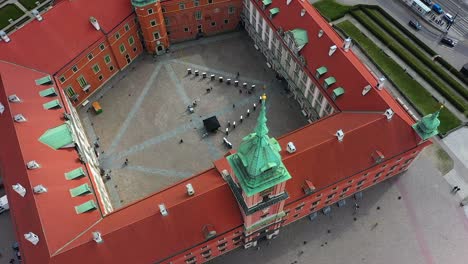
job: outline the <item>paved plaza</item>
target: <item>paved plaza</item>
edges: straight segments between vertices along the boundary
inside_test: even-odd
[[[245,33],[237,32],[200,40],[187,42],[171,47],[171,52],[156,58],[146,55],[136,61],[114,81],[97,94],[90,101],[98,100],[103,109],[103,114],[95,115],[93,111],[80,110],[80,115],[92,143],[98,138],[101,163],[104,169],[111,170],[111,179],[106,183],[113,203],[116,208],[145,197],[177,182],[213,166],[212,162],[220,158],[229,150],[223,143],[224,131],[229,121],[237,123],[235,129],[231,128],[227,137],[236,149],[243,137],[253,131],[259,110],[259,98],[262,93],[267,93],[268,123],[271,136],[278,137],[306,125],[307,121],[295,100],[286,92],[284,83],[276,80],[273,71],[267,68],[265,60],[259,52],[254,49],[253,43]],[[204,136],[206,132],[202,120],[215,115],[221,124],[220,131]],[[226,84],[228,78],[235,80],[238,71],[240,75],[239,80],[240,87],[245,82],[256,87],[251,94],[244,88]],[[198,103],[191,115],[187,110],[187,106],[194,102]],[[188,75],[187,68],[200,71],[200,76]],[[216,81],[209,80],[211,73],[216,75]],[[224,76],[224,82],[217,81],[219,76]],[[202,72],[207,72],[207,78],[202,78]],[[253,108],[254,103],[258,105],[255,112]],[[123,164],[128,158],[128,165]],[[244,121],[240,122],[241,114]],[[249,108],[250,115],[246,116]]]

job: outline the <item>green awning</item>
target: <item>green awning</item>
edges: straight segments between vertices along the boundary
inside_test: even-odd
[[[272,0],[263,0],[262,2],[265,7],[266,7],[272,3]]]
[[[325,66],[323,66],[321,67],[316,70],[317,72],[320,76],[326,73],[328,70]]]
[[[340,96],[344,94],[345,92],[344,88],[340,87],[337,88],[333,90],[333,94],[335,97],[335,98]]]
[[[92,200],[90,200],[80,205],[76,206],[75,207],[76,212],[77,214],[81,214],[92,210],[95,210],[97,207],[96,203]]]
[[[41,97],[53,96],[57,96],[57,94],[54,88],[55,87],[50,87],[50,88],[40,91],[39,93]]]
[[[92,191],[88,183],[86,183],[72,189],[70,189],[70,193],[72,197],[74,197],[82,195],[91,193]]]
[[[48,75],[46,76],[35,80],[36,85],[48,85],[52,84],[52,79],[50,75]]]
[[[294,29],[290,31],[293,35],[294,40],[299,50],[301,50],[308,42],[308,35],[306,30],[298,28],[299,29]]]
[[[73,170],[69,172],[65,173],[65,177],[67,180],[71,180],[76,179],[82,177],[86,175],[82,167],[80,167],[78,168]]]
[[[276,7],[277,8],[273,8],[269,10],[270,14],[270,17],[272,17],[279,13],[280,11],[280,9]]]
[[[59,100],[55,99],[57,100],[53,100],[48,102],[44,104],[43,103],[43,108],[46,109],[51,109],[60,108],[62,107],[59,101]]]
[[[325,83],[327,86],[328,87],[335,83],[336,81],[337,80],[333,77],[329,77],[325,79]]]
[[[64,123],[64,124],[54,128],[47,130],[39,139],[40,142],[47,145],[56,150],[60,148],[68,146],[74,143],[74,140],[73,135],[71,129],[68,124],[69,123]]]

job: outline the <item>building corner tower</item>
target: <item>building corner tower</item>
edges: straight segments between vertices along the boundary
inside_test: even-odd
[[[165,51],[169,46],[169,41],[167,33],[161,6],[160,0],[130,0],[134,8],[137,16],[147,52],[154,54],[160,54],[165,53]]]
[[[256,246],[258,240],[266,238],[270,239],[278,235],[285,214],[284,209],[285,200],[289,197],[285,190],[286,183],[291,177],[289,173],[282,162],[280,154],[281,147],[276,139],[268,137],[268,128],[266,124],[266,107],[265,103],[266,97],[265,94],[262,98],[261,110],[257,120],[257,124],[254,132],[243,138],[236,153],[226,157],[230,167],[230,172],[223,171],[223,176],[228,183],[238,203],[241,210],[244,222],[244,248]]]

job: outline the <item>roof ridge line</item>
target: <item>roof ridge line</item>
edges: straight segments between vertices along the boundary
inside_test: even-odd
[[[22,65],[12,62],[1,59],[0,58],[0,62],[3,63],[10,64],[18,67],[22,67],[22,68],[34,71],[39,73],[51,75],[51,73],[46,73],[48,72],[41,71],[37,69],[33,68],[23,65]]]
[[[67,242],[61,247],[50,256],[53,257],[61,253],[59,252],[61,251],[69,245],[79,238],[87,232],[92,228],[102,221],[104,219],[101,215],[101,218],[99,219],[94,223],[86,229],[80,233],[75,237],[73,238],[68,242]]]

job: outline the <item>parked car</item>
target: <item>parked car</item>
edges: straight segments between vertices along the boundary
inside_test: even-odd
[[[410,24],[408,25],[416,30],[420,30],[421,28],[421,24],[416,20],[410,20],[408,24]]]
[[[445,38],[442,38],[440,42],[443,44],[448,45],[446,46],[454,47],[457,43],[457,41],[452,39],[448,37],[443,37]]]
[[[454,22],[454,18],[451,14],[447,13],[445,13],[444,18],[446,20],[448,21],[446,22],[452,23]]]
[[[443,11],[440,5],[439,4],[436,4],[432,5],[432,10],[434,11],[438,14],[442,14],[443,12]]]
[[[429,7],[431,7],[433,3],[431,0],[422,0],[423,3]]]

